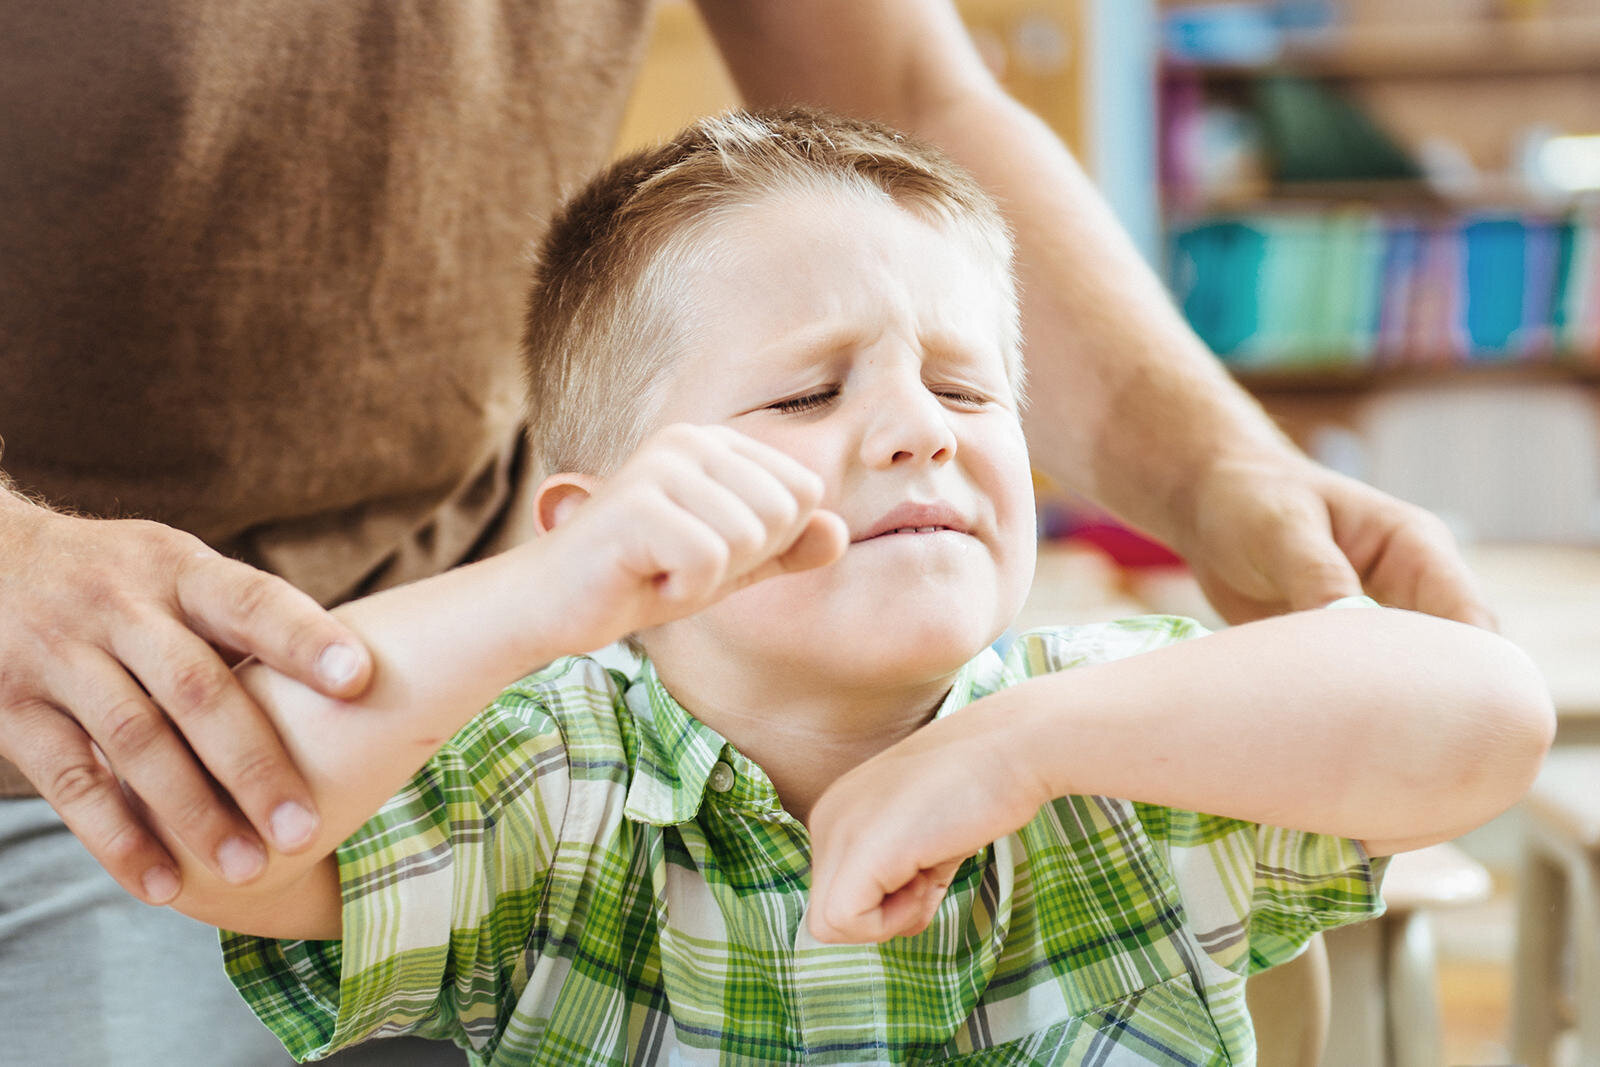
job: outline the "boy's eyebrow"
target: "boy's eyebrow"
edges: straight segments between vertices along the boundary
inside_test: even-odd
[[[783,332],[781,338],[759,350],[763,353],[787,358],[792,360],[809,362],[844,349],[856,347],[876,338],[867,338],[860,330],[845,326],[832,326],[825,324],[812,324]]]
[[[836,352],[867,345],[877,340],[881,333],[875,332],[869,336],[861,330],[847,326],[831,327],[823,323],[784,332],[780,339],[758,349],[759,353],[775,356],[794,363],[812,363]],[[918,332],[918,341],[927,363],[968,363],[977,355],[988,355],[999,347],[993,338],[983,338],[974,343],[974,338],[946,330],[926,329]]]

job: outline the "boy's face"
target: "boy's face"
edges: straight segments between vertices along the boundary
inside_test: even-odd
[[[995,264],[965,241],[896,207],[853,197],[810,195],[766,199],[714,225],[710,248],[681,280],[695,313],[684,349],[662,389],[655,426],[677,421],[726,424],[786,452],[817,472],[828,486],[822,506],[843,516],[852,540],[843,558],[824,568],[758,583],[695,616],[642,636],[652,655],[677,654],[697,673],[722,662],[735,671],[792,669],[849,686],[928,682],[953,670],[996,637],[1018,612],[1033,574],[1035,550],[1031,475],[1015,397],[1000,346],[1007,307]]]

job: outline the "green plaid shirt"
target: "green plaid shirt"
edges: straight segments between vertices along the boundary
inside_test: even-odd
[[[1377,915],[1380,868],[1353,842],[1098,796],[1069,796],[1045,806],[1030,824],[964,863],[927,931],[874,946],[819,944],[805,927],[810,853],[807,830],[784,811],[766,774],[675,702],[646,663],[631,681],[585,657],[560,661],[508,688],[339,851],[345,940],[315,943],[223,935],[227,970],[254,1010],[301,1059],[374,1037],[408,1032],[453,1039],[485,1064],[718,1063],[1249,1064],[1255,1059],[1243,979],[1294,955],[1315,930]],[[1004,660],[989,650],[962,669],[938,715],[952,714],[983,695],[1035,675],[1135,654],[1206,632],[1188,619],[1149,617],[1023,635]]]

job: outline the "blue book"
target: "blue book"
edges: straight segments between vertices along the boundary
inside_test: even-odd
[[[1220,219],[1194,225],[1177,233],[1173,238],[1172,287],[1185,316],[1202,340],[1219,356],[1230,360],[1258,331],[1258,313],[1256,304],[1257,280],[1266,239],[1262,232],[1247,219]]]
[[[1474,219],[1462,226],[1463,264],[1464,325],[1469,356],[1475,359],[1504,359],[1514,354],[1518,335],[1524,320],[1525,230],[1521,219],[1498,217]]]
[[[1378,300],[1379,304],[1376,349],[1377,360],[1386,363],[1399,363],[1405,360],[1410,349],[1414,314],[1413,309],[1425,245],[1423,227],[1413,218],[1395,217],[1384,228],[1384,250],[1380,276]]]
[[[1260,217],[1258,224],[1266,239],[1256,275],[1258,326],[1255,336],[1239,347],[1240,361],[1263,367],[1279,367],[1301,363],[1317,355],[1317,328],[1323,284],[1323,221],[1317,214],[1296,212]]]
[[[1525,359],[1545,359],[1551,355],[1554,345],[1555,308],[1558,301],[1558,275],[1561,252],[1558,225],[1550,219],[1530,217],[1524,220],[1525,234],[1523,310],[1522,323],[1516,342],[1517,353]]]

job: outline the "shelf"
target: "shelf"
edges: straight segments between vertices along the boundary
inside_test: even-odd
[[[1180,195],[1169,192],[1167,197],[1172,209],[1170,214],[1183,219],[1199,219],[1215,214],[1263,211],[1278,209],[1294,210],[1358,203],[1432,210],[1448,209],[1459,205],[1453,199],[1448,199],[1423,180],[1364,180],[1356,181],[1254,183],[1208,193],[1198,204],[1184,204]]]
[[[1196,203],[1185,203],[1181,194],[1166,191],[1169,218],[1197,220],[1210,215],[1333,207],[1362,204],[1386,210],[1413,211],[1425,217],[1454,212],[1538,214],[1561,215],[1600,200],[1594,191],[1538,193],[1529,189],[1525,182],[1510,176],[1483,175],[1471,190],[1445,192],[1422,180],[1394,180],[1256,183],[1212,192]]]
[[[1442,357],[1433,362],[1353,364],[1330,361],[1294,367],[1259,367],[1225,363],[1233,377],[1255,394],[1302,393],[1360,393],[1400,385],[1432,385],[1461,382],[1508,384],[1579,382],[1585,384],[1600,383],[1600,363],[1571,360],[1529,360],[1518,362],[1482,362],[1444,361]]]
[[[1295,44],[1272,63],[1257,65],[1191,63],[1168,59],[1169,68],[1217,79],[1253,78],[1273,72],[1322,77],[1377,78],[1418,78],[1584,74],[1600,74],[1600,18],[1562,18],[1399,26],[1361,26],[1327,32],[1314,43]]]

